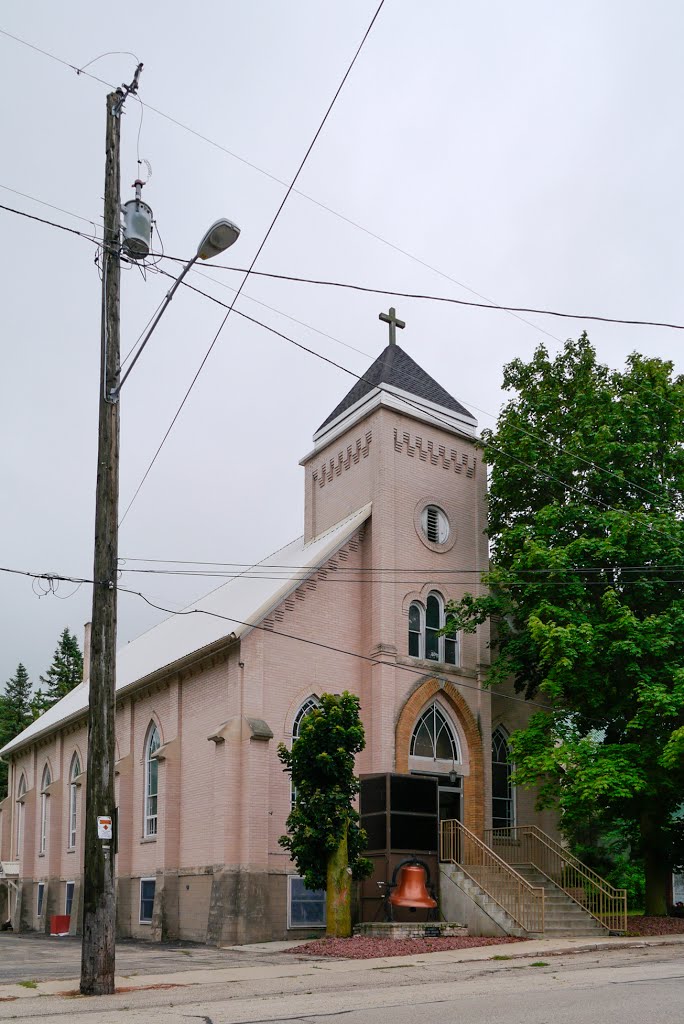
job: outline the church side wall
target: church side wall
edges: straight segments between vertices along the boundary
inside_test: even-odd
[[[515,819],[517,824],[528,824],[533,823],[557,841],[562,841],[558,826],[558,813],[551,809],[540,811],[536,809],[538,787],[526,789],[517,786],[514,791],[515,807]],[[515,731],[526,726],[532,714],[539,709],[523,702],[509,700],[492,693],[492,729],[502,726],[509,735]],[[515,696],[514,684],[510,683],[505,687],[501,690]]]
[[[330,649],[363,653],[363,623],[367,616],[367,586],[354,582],[341,582],[340,577],[358,579],[366,558],[367,528],[363,526],[323,568],[306,582],[266,620],[267,631],[253,631],[242,643],[242,655],[245,666],[245,715],[263,718],[274,733],[261,762],[266,773],[262,794],[254,793],[259,805],[251,809],[252,839],[261,839],[261,824],[266,860],[262,863],[253,851],[251,863],[261,864],[268,874],[269,928],[271,934],[285,936],[287,927],[287,874],[294,870],[287,853],[278,845],[290,808],[290,782],[277,756],[277,744],[281,741],[291,746],[294,715],[308,697],[326,692],[350,691],[361,695],[366,663],[362,660]],[[277,633],[285,633],[311,640],[311,644],[281,636]],[[362,707],[362,717],[367,720],[368,710]],[[295,929],[290,937],[297,937],[303,933]]]

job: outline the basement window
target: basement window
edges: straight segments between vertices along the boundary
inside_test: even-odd
[[[326,895],[325,890],[307,890],[303,879],[291,874],[288,878],[288,928],[294,929],[299,928],[324,927],[326,923]]]
[[[156,881],[154,878],[144,878],[140,880],[140,912],[139,919],[140,923],[152,923]]]

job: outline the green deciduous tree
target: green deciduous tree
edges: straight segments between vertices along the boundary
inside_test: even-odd
[[[553,358],[541,346],[528,364],[517,358],[505,368],[504,386],[515,394],[502,410],[495,430],[482,434],[491,474],[488,528],[493,550],[488,597],[467,597],[453,608],[457,624],[469,630],[489,616],[496,624],[497,648],[489,680],[495,686],[513,677],[517,691],[548,702],[549,709],[534,713],[528,727],[511,737],[518,785],[540,784],[540,804],[560,806],[562,827],[571,835],[590,828],[620,829],[645,871],[647,913],[665,914],[668,876],[684,859],[684,846],[677,811],[684,797],[684,378],[674,376],[672,363],[632,354],[622,372],[600,365],[585,334]]]
[[[360,787],[354,771],[355,755],[365,747],[364,732],[359,713],[359,698],[345,691],[342,695],[323,694],[319,705],[304,718],[291,751],[280,743],[278,755],[296,790],[295,804],[287,820],[288,834],[280,837],[279,844],[289,851],[308,889],[327,889],[327,934],[337,936],[351,935],[351,878],[366,878],[371,869],[371,862],[361,856],[366,839],[352,802]]]
[[[53,705],[83,680],[83,658],[75,635],[66,627],[62,633],[51,664],[44,676],[39,676],[44,688],[37,691],[34,700],[34,708],[39,714]]]
[[[20,663],[17,667],[15,674],[6,683],[4,692],[0,697],[0,748],[13,739],[33,721],[31,684],[25,666]],[[0,765],[0,799],[7,795],[7,764],[3,762]]]

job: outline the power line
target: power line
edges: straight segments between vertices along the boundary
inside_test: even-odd
[[[238,579],[248,579],[290,583],[305,583],[315,576],[317,583],[328,584],[370,585],[375,584],[398,586],[408,586],[420,591],[426,586],[465,586],[464,581],[456,578],[450,579],[444,576],[415,579],[379,578],[354,578],[350,576],[335,578],[316,576],[319,571],[314,568],[302,575],[273,575],[243,571],[233,573],[200,571],[127,569],[123,568],[120,573],[133,573],[186,578],[217,579],[228,582]],[[582,586],[621,590],[626,585],[641,585],[645,583],[654,583],[668,586],[681,584],[684,579],[641,573],[635,578],[622,578],[622,571],[609,566],[597,571],[606,575],[606,579],[593,579],[567,573],[563,579],[533,578],[524,575],[520,578],[514,578],[516,571],[509,571],[504,582],[505,587],[533,590],[542,587],[564,587],[573,582],[580,582]],[[450,575],[457,577],[463,575],[455,570]],[[615,579],[615,574],[618,570],[621,574],[620,579]],[[482,571],[481,576],[487,576],[491,571]],[[550,570],[548,576],[556,575]]]
[[[684,570],[684,563],[667,564],[663,565],[645,563],[625,565],[617,564],[609,566],[577,566],[516,570],[521,573],[538,574],[548,574],[583,572],[601,572],[611,569],[626,571],[654,570],[663,571]],[[432,567],[358,567],[352,570],[340,564],[337,571],[352,571],[360,573],[385,573],[410,572],[430,574],[450,573],[471,574],[486,574],[491,570],[457,567],[446,569],[436,569]],[[262,563],[249,563],[172,559],[148,558],[121,556],[119,560],[123,563],[132,562],[172,565],[199,565],[219,567],[257,569]],[[310,565],[291,565],[272,563],[263,569],[308,570]]]
[[[634,481],[579,455],[579,453],[571,451],[558,444],[517,425],[513,425],[513,429],[525,435],[551,447],[578,460],[591,468],[617,479],[624,485],[630,485],[653,498],[660,499],[661,495],[638,484]],[[370,382],[366,377],[355,374],[340,364],[328,359],[320,353],[303,345],[262,322],[248,316],[239,310],[234,310],[238,315],[243,317],[286,340],[307,352],[354,376],[359,380]],[[220,305],[226,305],[214,296],[194,286],[185,280],[184,285],[206,298]],[[497,421],[498,416],[492,413],[468,402],[469,407]],[[160,268],[156,268],[157,272],[173,279],[172,275]],[[296,321],[306,328],[311,326],[300,321]]]
[[[377,241],[463,289],[492,305],[493,300],[463,282],[435,267],[401,247],[317,199],[298,189],[292,189],[295,193],[312,204]],[[137,97],[141,105],[162,118],[262,175],[279,184],[286,186],[287,182],[168,114]],[[80,68],[48,51],[42,49],[17,36],[0,29],[1,33],[74,71],[110,88],[115,87],[85,70],[93,61]],[[542,327],[527,320],[517,313],[505,309],[508,314],[547,336],[560,343],[560,339]],[[126,53],[124,50],[113,53]]]
[[[298,348],[339,369],[360,381],[364,381],[380,391],[387,391],[382,385],[354,372],[346,367],[306,346],[274,328],[235,308],[235,313],[279,337]],[[589,501],[581,487],[567,483],[541,469],[537,466],[533,466],[516,456],[496,446],[488,441],[483,447],[499,453],[549,480],[558,483],[567,490],[580,494],[585,501]],[[522,432],[585,462],[593,468],[613,476],[655,497],[658,495],[615,473],[577,455],[522,428],[518,428]],[[428,411],[432,418],[445,425],[451,430],[455,429],[453,424],[445,420],[432,410],[427,408],[414,398],[403,397],[406,404],[422,412]],[[219,305],[226,306],[222,301],[186,281],[183,284]],[[630,514],[597,498],[593,501],[605,509],[626,514]],[[468,440],[473,441],[469,434],[462,433]],[[160,269],[160,273],[168,273]],[[485,413],[495,418],[493,414]]]
[[[211,345],[202,362],[187,392],[142,479],[122,518],[122,523],[154,464],[194,385],[216,341],[228,314],[233,310],[240,316],[287,341],[296,347],[337,368],[361,381],[365,381],[381,391],[385,390],[382,386],[361,375],[355,373],[342,365],[295,340],[272,327],[241,311],[233,308],[240,292],[237,292],[230,307],[214,296],[185,281],[183,285],[197,292],[219,305],[229,310],[213,340]],[[581,488],[567,483],[539,468],[531,465],[523,460],[499,448],[488,442],[486,447],[498,452],[538,474],[550,481],[555,481],[567,490],[579,493],[584,499],[588,500]],[[98,240],[76,230],[0,204],[0,208],[19,215],[79,236],[93,242]],[[654,494],[634,483],[588,460],[583,460],[596,469],[617,477],[626,483],[630,483],[646,493]],[[631,515],[627,510],[619,509],[599,499],[594,500],[603,508],[624,514]],[[405,398],[406,403],[424,413],[426,409],[416,401]],[[430,416],[437,421],[443,423],[453,430],[453,425],[442,419],[430,409]],[[494,415],[483,410],[479,410],[495,419]],[[158,272],[171,276],[167,272],[157,268]],[[542,438],[536,438],[544,443],[552,444]],[[567,451],[555,444],[559,451]],[[664,536],[674,539],[670,535],[660,532]],[[461,434],[470,440],[474,440],[468,435]],[[672,402],[666,400],[667,404],[674,406]],[[522,430],[533,437],[538,436]],[[258,270],[251,273],[259,274]],[[580,458],[572,453],[567,453]],[[269,276],[279,276],[277,275],[265,275]]]
[[[428,293],[407,292],[333,280],[313,278],[262,271],[250,271],[253,275],[288,282],[343,289],[390,297],[422,300],[488,310],[535,314],[570,319],[585,320],[627,326],[642,326],[663,328],[677,330],[684,330],[684,325],[670,322],[602,316],[597,314],[582,314],[543,308],[483,303]],[[213,269],[245,274],[244,268],[230,266],[219,264],[212,264]],[[178,263],[186,263],[188,260],[168,255],[163,258]],[[161,258],[162,254],[153,252],[153,255]]]
[[[244,276],[210,345],[183,398],[164,436],[120,520],[119,527],[124,522],[129,512],[159,455],[211,353],[242,291],[245,284],[261,254],[298,179],[359,56],[386,0],[380,0],[379,4],[335,93],[296,171],[248,268],[243,272]]]
[[[186,609],[177,611],[160,605],[152,601],[141,592],[119,587],[119,592],[127,593],[140,598],[151,607],[173,616],[204,615],[283,638],[288,639],[367,662],[374,665],[387,665],[385,661],[345,649],[303,637],[286,633],[255,623],[248,622],[203,609]],[[549,706],[533,700],[484,688],[477,685],[467,683],[461,679],[430,671],[430,677],[446,681],[465,689],[469,689],[479,693],[488,692],[495,696],[543,709],[549,711]],[[394,670],[407,672],[414,676],[425,676],[425,671],[397,664],[393,664]]]
[[[270,279],[344,289],[385,296],[422,300],[482,309],[509,312],[526,312],[563,318],[585,320],[627,326],[638,326],[671,329],[680,331],[684,330],[684,324],[670,322],[602,316],[597,314],[582,314],[548,309],[518,306],[492,305],[426,293],[406,292],[332,280],[309,278],[211,263],[213,268],[246,275],[264,277]],[[0,209],[82,237],[92,242],[100,242],[97,238],[66,226],[8,206],[0,203]],[[165,259],[175,263],[186,264],[187,260],[162,253],[150,252],[151,256],[160,259]],[[183,282],[187,287],[191,287],[187,282]],[[213,296],[207,296],[218,302]]]
[[[82,216],[38,198],[30,194],[18,190],[4,184],[0,184],[0,188],[56,211],[71,217],[93,225],[94,228],[97,228],[96,222]],[[11,211],[19,213],[21,211]],[[62,226],[60,225],[52,225],[55,226]]]

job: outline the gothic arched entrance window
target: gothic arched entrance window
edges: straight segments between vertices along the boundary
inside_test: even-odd
[[[515,825],[515,808],[514,791],[511,779],[513,767],[511,761],[511,755],[507,731],[500,725],[492,734],[492,828],[509,829]]]
[[[445,711],[436,700],[422,712],[415,725],[411,737],[409,748],[409,767],[412,774],[426,774],[438,777],[439,809],[439,821],[451,819],[462,820],[462,778],[460,772],[462,768],[462,756],[457,733]]]
[[[410,747],[410,756],[454,763],[460,761],[460,752],[455,734],[438,704],[434,702],[421,715],[413,731]]]

